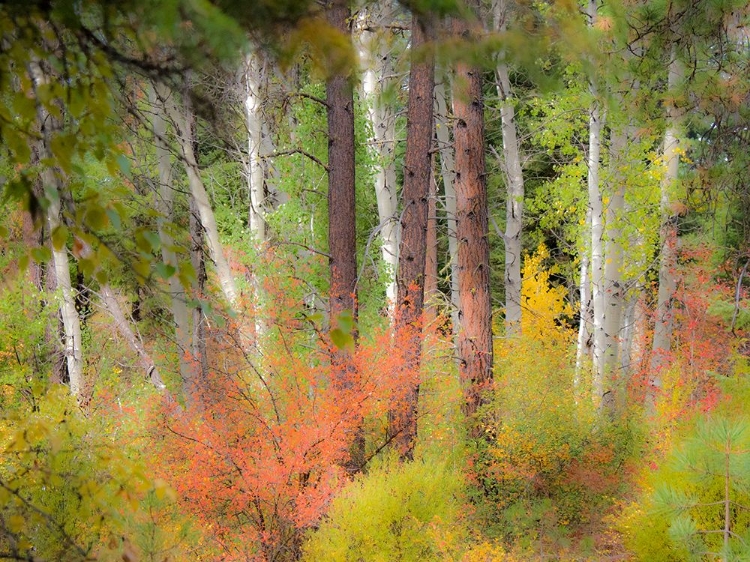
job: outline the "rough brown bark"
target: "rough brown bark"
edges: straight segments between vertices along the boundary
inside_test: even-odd
[[[328,162],[329,245],[331,284],[329,310],[332,327],[335,327],[337,317],[347,309],[356,317],[355,285],[357,276],[356,265],[355,192],[354,110],[353,91],[350,75],[338,71],[327,79],[326,90],[329,145]],[[328,5],[327,16],[330,25],[343,34],[349,35],[350,8],[345,0],[335,0]]]
[[[464,410],[467,415],[474,415],[483,401],[483,392],[487,390],[493,379],[492,370],[493,357],[489,281],[488,207],[485,173],[484,125],[481,69],[473,67],[464,62],[457,62],[455,73],[453,103],[455,121],[454,130],[456,165],[456,180],[459,294],[460,298],[460,327],[457,340],[457,350],[459,358],[459,374],[464,388],[465,398]],[[470,41],[474,35],[466,20],[454,19],[452,27],[454,35]]]
[[[405,335],[405,339],[398,338],[405,347],[403,368],[418,371],[420,363],[421,341],[421,325],[424,302],[424,293],[428,207],[432,158],[434,67],[434,57],[425,48],[432,35],[433,24],[429,15],[413,14],[412,19],[411,47],[413,59],[410,71],[407,116],[407,133],[404,171],[403,198],[404,207],[401,224],[402,235],[399,256],[399,268],[397,276],[397,331]],[[410,458],[417,432],[416,417],[419,387],[415,382],[410,388],[404,389],[403,403],[392,409],[390,416],[389,432],[404,458]]]

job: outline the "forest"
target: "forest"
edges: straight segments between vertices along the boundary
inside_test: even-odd
[[[0,3],[0,560],[38,562],[135,561],[315,562],[750,561],[750,4],[740,0],[12,0]]]

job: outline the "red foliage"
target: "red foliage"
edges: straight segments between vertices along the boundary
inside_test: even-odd
[[[341,368],[331,366],[332,346],[323,330],[300,314],[300,302],[293,302],[297,283],[292,281],[267,310],[266,337],[251,357],[244,357],[230,338],[213,337],[209,353],[212,369],[186,411],[174,405],[163,410],[159,423],[166,478],[171,482],[184,507],[198,517],[219,547],[225,560],[292,560],[298,553],[303,531],[316,525],[333,497],[349,477],[346,470],[352,448],[364,423],[382,425],[389,404],[403,396],[403,389],[415,385],[415,372],[395,366],[404,364],[401,349],[391,333],[382,333],[361,344],[350,357],[351,365],[345,371],[349,379],[341,382]],[[383,446],[385,436],[378,433],[370,439],[369,450]]]

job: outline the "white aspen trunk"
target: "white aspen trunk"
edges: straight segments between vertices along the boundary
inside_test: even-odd
[[[52,253],[57,287],[60,292],[60,313],[63,321],[64,339],[64,353],[68,371],[70,391],[73,396],[79,398],[83,385],[83,369],[82,342],[80,318],[75,307],[75,297],[73,292],[67,252],[65,243],[58,249],[53,242]],[[42,168],[41,174],[45,192],[49,204],[46,215],[50,235],[53,236],[56,230],[61,227],[61,172],[47,163]],[[57,125],[42,104],[38,104],[38,117],[42,138],[40,145],[41,159],[54,160],[50,149],[51,136]],[[37,61],[31,62],[29,68],[34,87],[38,89],[48,81]]]
[[[382,93],[393,84],[394,66],[390,42],[385,39],[383,34],[375,31],[382,28],[388,15],[380,4],[376,4],[360,11],[360,29],[358,41],[360,61],[363,71],[362,87],[373,136],[371,140],[377,156],[377,164],[375,172],[375,190],[379,216],[382,258],[387,268],[386,296],[389,318],[394,319],[397,291],[396,276],[400,238],[400,225],[397,210],[396,172],[395,163],[395,114],[392,106],[383,101]]]
[[[505,295],[505,326],[507,336],[520,335],[522,314],[521,301],[521,269],[522,235],[524,200],[524,180],[522,171],[512,95],[507,64],[501,59],[496,68],[497,88],[499,98],[501,102],[501,126],[502,132],[504,169],[506,180],[506,229],[504,237],[505,249],[505,271],[504,275]],[[493,17],[496,31],[505,32],[507,27],[506,1],[498,1],[493,6]]]
[[[80,319],[75,306],[75,302],[70,275],[69,262],[66,248],[64,243],[58,250],[52,243],[52,253],[57,287],[61,293],[60,312],[63,320],[64,338],[64,351],[69,379],[70,391],[73,396],[79,397],[82,389],[83,379],[82,339]],[[59,179],[55,170],[46,165],[42,174],[49,205],[47,212],[47,220],[50,233],[54,233],[57,228],[61,226],[60,215],[60,202]],[[50,157],[46,139],[44,152]]]
[[[661,188],[661,203],[662,223],[660,231],[660,243],[659,284],[651,363],[651,383],[653,387],[651,399],[654,400],[662,384],[660,371],[666,363],[671,346],[673,323],[673,300],[676,289],[676,253],[677,231],[672,206],[672,191],[678,178],[679,158],[679,113],[672,103],[668,103],[666,109],[667,126],[664,139],[663,158],[665,168]],[[673,47],[668,70],[668,91],[673,92],[682,78],[682,66]]]
[[[157,208],[159,215],[157,227],[161,245],[162,261],[178,270],[179,264],[173,248],[174,243],[167,226],[173,221],[173,205],[174,191],[172,181],[172,170],[171,155],[167,138],[167,125],[164,112],[165,103],[172,103],[166,99],[170,94],[167,88],[155,84],[150,90],[151,103],[153,110],[152,125],[156,150],[158,175]],[[185,290],[177,276],[172,276],[169,280],[172,313],[175,324],[175,336],[178,349],[178,359],[181,377],[186,384],[197,375],[194,368],[194,363],[189,356],[191,347],[190,324],[190,314],[188,309]]]
[[[459,291],[457,254],[458,256],[457,223],[457,202],[455,190],[455,168],[454,147],[451,141],[451,127],[447,102],[445,84],[443,80],[436,81],[434,92],[435,108],[436,134],[440,159],[442,180],[445,197],[445,207],[447,230],[450,270],[451,302],[451,316],[454,336],[458,334],[459,324]]]
[[[576,364],[574,378],[574,389],[578,394],[582,388],[582,375],[584,366],[591,355],[591,350],[593,343],[593,323],[591,303],[589,268],[590,263],[589,252],[590,244],[586,241],[584,247],[581,258],[580,280],[579,285],[580,302],[579,317],[579,327],[576,352]],[[589,208],[586,214],[586,229],[590,229],[591,219],[591,213]]]
[[[263,119],[261,109],[261,70],[262,63],[255,54],[251,53],[246,56],[245,81],[245,112],[248,137],[247,181],[250,197],[249,220],[249,228],[256,242],[262,246],[266,241],[266,223],[264,218],[265,202],[265,171],[262,163],[263,129]]]
[[[265,248],[268,240],[265,214],[267,206],[266,193],[267,167],[264,161],[264,156],[273,151],[273,147],[268,147],[269,142],[262,106],[264,98],[264,61],[256,54],[251,52],[245,58],[245,114],[248,139],[247,146],[248,150],[246,173],[250,198],[248,222],[253,241],[261,253]],[[250,283],[252,288],[254,305],[258,308],[263,299],[262,283],[254,270],[251,275]],[[256,347],[261,345],[266,329],[262,314],[256,313],[254,317],[254,339]]]
[[[620,339],[620,360],[619,367],[623,378],[626,379],[630,375],[634,352],[634,344],[637,331],[636,328],[636,315],[643,290],[642,285],[638,285],[629,291],[623,294],[623,301],[621,318]]]
[[[596,87],[592,84],[590,88],[592,96],[592,106],[590,112],[588,168],[588,188],[589,208],[591,212],[591,272],[593,315],[593,376],[592,385],[594,400],[600,406],[604,394],[605,376],[605,364],[604,299],[604,216],[599,174],[599,165],[601,145],[602,119]],[[597,5],[596,0],[590,0],[588,8],[589,23],[592,27],[596,23]]]
[[[100,293],[104,307],[112,317],[116,328],[121,335],[136,353],[138,357],[138,362],[140,366],[149,380],[157,389],[162,390],[166,388],[161,378],[153,360],[147,351],[137,330],[134,331],[123,313],[114,291],[109,285],[105,284],[100,287]]]
[[[614,183],[609,190],[609,199],[606,210],[605,243],[605,259],[603,275],[604,284],[603,291],[603,363],[604,393],[609,397],[605,405],[610,407],[615,405],[615,377],[618,371],[619,346],[624,294],[622,232],[621,225],[625,204],[625,181],[618,169],[623,166],[625,149],[628,138],[626,132],[614,129],[611,134],[610,157],[611,179]]]
[[[178,110],[174,104],[167,105],[173,122],[177,130],[177,138],[191,193],[195,201],[208,246],[211,259],[214,263],[222,292],[227,302],[232,309],[236,310],[238,299],[237,289],[219,237],[218,229],[213,211],[203,182],[199,170],[193,147],[193,129],[194,115],[186,100],[183,100],[182,112]]]
[[[603,205],[599,182],[599,165],[602,125],[598,103],[595,100],[590,117],[588,172],[588,184],[589,204],[591,211],[591,272],[593,315],[593,390],[595,399],[598,404],[601,400],[604,392],[605,366],[605,346],[604,317],[605,313],[604,284],[604,226]]]

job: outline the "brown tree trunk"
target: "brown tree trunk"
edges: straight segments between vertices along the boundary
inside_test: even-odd
[[[349,311],[355,323],[353,336],[356,340],[357,301],[355,296],[357,275],[356,258],[355,166],[354,108],[353,87],[350,73],[340,70],[328,77],[326,85],[328,132],[328,187],[330,275],[329,316],[332,330],[338,328],[338,320],[342,313]],[[354,385],[355,370],[352,365],[349,351],[345,349],[335,349],[332,354],[335,382],[341,391],[350,388]],[[327,7],[327,22],[349,40],[351,34],[349,23],[351,13],[347,0],[332,0]],[[344,467],[351,472],[357,472],[364,464],[364,439],[357,419],[352,440],[351,457]]]
[[[416,378],[420,363],[422,316],[424,301],[424,293],[428,207],[432,161],[431,154],[433,122],[434,59],[431,53],[423,53],[432,35],[431,15],[414,14],[412,18],[411,46],[413,59],[410,71],[407,117],[407,133],[404,171],[402,229],[397,280],[397,328],[400,344],[405,346],[403,368],[414,371],[413,383],[404,391],[403,401],[393,405],[389,418],[389,434],[394,440],[404,458],[411,458],[417,432],[416,417],[419,386]]]
[[[336,73],[329,77],[326,86],[329,145],[328,158],[329,245],[331,282],[330,297],[330,319],[332,328],[336,326],[338,315],[347,310],[356,316],[355,284],[356,279],[355,184],[353,89],[349,74]],[[346,1],[335,0],[328,5],[327,18],[332,27],[344,34],[350,34],[348,20],[351,14]]]
[[[483,100],[482,95],[482,71],[464,62],[457,62],[454,84],[453,106],[455,120],[454,131],[456,162],[456,180],[459,293],[460,297],[460,327],[457,340],[457,350],[459,358],[459,373],[465,392],[465,413],[471,417],[483,402],[483,394],[491,383],[493,358],[489,280],[488,207],[485,173]],[[473,34],[466,20],[454,19],[453,34],[465,40],[472,40]]]

